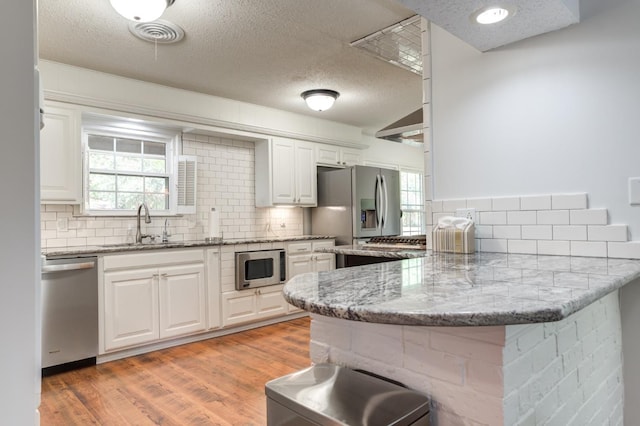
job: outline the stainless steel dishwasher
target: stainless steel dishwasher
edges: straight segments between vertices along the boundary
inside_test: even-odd
[[[98,282],[96,257],[76,258],[42,260],[42,375],[48,375],[78,367],[95,364],[98,348]]]

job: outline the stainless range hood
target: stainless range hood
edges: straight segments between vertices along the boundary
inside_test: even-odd
[[[412,113],[384,128],[376,133],[374,137],[401,143],[405,143],[411,145],[418,146],[423,143],[423,110],[421,107],[420,109]]]

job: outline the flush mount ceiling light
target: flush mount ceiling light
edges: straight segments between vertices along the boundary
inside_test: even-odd
[[[339,96],[339,94],[337,91],[326,89],[315,89],[313,90],[309,90],[302,93],[301,92],[301,96],[305,101],[308,107],[313,110],[318,111],[324,111],[330,109],[333,105],[335,101]]]
[[[112,7],[121,15],[127,19],[136,22],[151,22],[161,17],[167,7],[171,6],[175,0],[110,0]]]
[[[484,8],[476,12],[472,16],[472,20],[480,24],[486,25],[493,24],[500,22],[506,19],[510,15],[510,11],[508,9],[501,7],[491,7],[487,8]]]

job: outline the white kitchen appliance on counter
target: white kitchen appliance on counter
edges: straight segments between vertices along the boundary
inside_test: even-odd
[[[439,219],[437,224],[433,227],[433,251],[456,253],[469,254],[475,252],[475,228],[473,220],[465,218],[447,216]]]

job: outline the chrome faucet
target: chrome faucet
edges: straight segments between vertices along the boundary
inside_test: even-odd
[[[162,241],[163,243],[167,243],[168,241],[168,237],[172,236],[168,233],[168,219],[165,219],[164,228],[163,227],[162,237]]]
[[[142,243],[142,239],[148,236],[141,233],[141,225],[140,221],[141,211],[144,206],[145,214],[145,223],[149,224],[151,221],[148,208],[146,204],[147,203],[143,203],[139,205],[137,212],[137,224],[136,239],[136,243]]]

